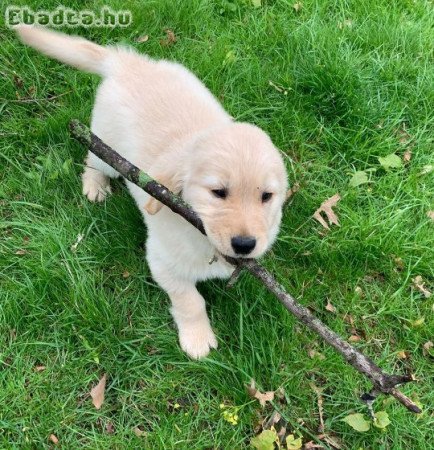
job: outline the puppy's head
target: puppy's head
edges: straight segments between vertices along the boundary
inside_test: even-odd
[[[191,152],[182,188],[184,198],[199,215],[203,222],[208,238],[218,251],[228,256],[257,258],[270,248],[277,235],[287,188],[287,180],[285,168],[281,156],[266,133],[252,125],[232,122],[206,133],[197,139]]]

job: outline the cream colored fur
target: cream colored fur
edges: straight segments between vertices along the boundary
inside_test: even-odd
[[[127,159],[182,196],[197,212],[203,221],[207,234],[207,238],[179,216],[160,204],[135,185],[127,182],[128,188],[144,217],[148,228],[147,257],[154,279],[168,294],[172,303],[171,311],[178,328],[181,347],[191,358],[205,357],[218,344],[206,313],[205,302],[195,286],[198,281],[213,278],[225,278],[231,274],[232,268],[220,256],[217,262],[208,264],[216,253],[237,256],[231,246],[233,236],[253,236],[258,242],[248,257],[259,257],[272,245],[278,231],[287,184],[284,165],[278,151],[264,132],[253,125],[234,122],[204,85],[190,72],[181,65],[163,60],[155,61],[128,48],[102,47],[83,39],[29,26],[18,26],[16,30],[23,42],[60,61],[102,76],[103,80],[97,91],[91,126],[93,132]],[[103,201],[110,190],[110,178],[117,177],[118,173],[90,152],[82,178],[84,194],[92,201]],[[223,188],[228,190],[226,199],[218,198],[210,191]],[[262,195],[265,191],[273,194],[269,201],[263,203]]]

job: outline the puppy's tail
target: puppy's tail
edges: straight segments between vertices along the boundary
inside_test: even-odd
[[[85,71],[97,74],[103,76],[108,76],[110,65],[108,62],[110,56],[117,50],[100,46],[78,36],[70,36],[62,33],[51,31],[45,28],[26,25],[17,25],[15,29],[21,40],[26,44],[55,59]]]

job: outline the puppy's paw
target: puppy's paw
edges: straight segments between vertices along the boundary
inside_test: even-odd
[[[211,349],[216,348],[218,345],[216,337],[208,322],[198,322],[200,323],[191,324],[179,330],[179,339],[182,350],[186,352],[188,356],[194,359],[199,359],[208,355]]]
[[[90,173],[86,171],[82,175],[83,194],[92,202],[100,202],[104,201],[107,195],[111,193],[109,178],[104,175],[100,173]]]

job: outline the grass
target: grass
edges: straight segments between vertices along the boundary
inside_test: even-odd
[[[355,344],[389,371],[412,372],[420,381],[402,390],[423,405],[424,413],[416,418],[395,402],[380,398],[374,408],[387,411],[392,422],[385,432],[374,428],[359,434],[340,420],[348,414],[367,411],[357,399],[368,384],[333,351],[294,320],[260,285],[245,275],[231,291],[221,282],[207,282],[199,287],[208,300],[211,319],[221,346],[202,362],[191,361],[180,351],[168,307],[168,298],[151,279],[144,257],[145,229],[139,214],[121,183],[115,184],[114,194],[102,205],[89,204],[81,194],[80,179],[85,149],[70,139],[66,126],[73,117],[88,123],[98,79],[52,61],[19,44],[11,31],[1,25],[0,173],[0,448],[49,448],[52,432],[63,448],[248,448],[258,422],[272,412],[247,396],[244,386],[252,377],[263,390],[285,389],[286,401],[279,406],[292,431],[306,442],[318,433],[318,407],[310,382],[323,386],[325,431],[340,438],[345,449],[432,449],[433,359],[423,353],[423,344],[433,338],[433,302],[412,287],[412,279],[420,274],[433,291],[434,224],[426,215],[433,208],[434,176],[426,166],[433,165],[434,96],[433,3],[421,0],[305,1],[297,13],[289,0],[266,1],[257,9],[247,1],[131,1],[68,2],[70,7],[98,9],[101,4],[132,11],[135,20],[129,28],[73,30],[103,44],[125,42],[154,57],[180,61],[197,74],[237,120],[250,121],[266,129],[285,156],[291,183],[300,182],[301,188],[286,211],[279,240],[264,262],[285,286],[332,328],[347,338],[354,332],[343,316],[350,315],[362,340]],[[324,233],[311,216],[318,206],[337,191],[343,196],[337,208],[341,226]],[[88,393],[104,372],[108,374],[106,400],[101,410],[93,409]],[[394,152],[401,157],[411,148],[411,160],[401,168],[384,171],[377,158]],[[348,182],[356,170],[370,170],[371,183],[354,188]],[[239,423],[231,425],[222,416],[221,403],[238,408]],[[57,2],[14,1],[38,9],[55,9]],[[173,29],[178,39],[174,45],[164,46],[165,28]],[[336,307],[336,315],[324,309],[328,299]],[[71,248],[80,233],[84,236],[74,253]],[[312,347],[326,359],[307,356]],[[146,43],[135,42],[143,33],[150,36]],[[147,433],[138,438],[133,431],[136,426]],[[426,320],[419,327],[411,325],[423,316]],[[409,358],[398,358],[404,349]]]

